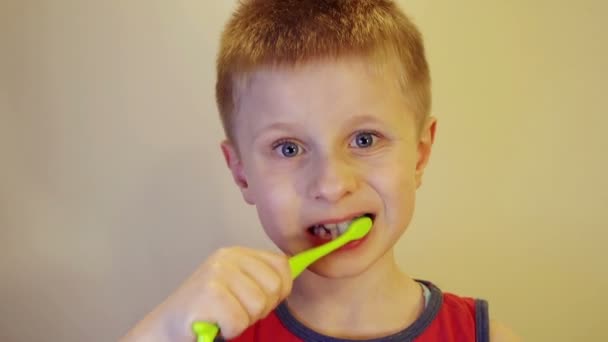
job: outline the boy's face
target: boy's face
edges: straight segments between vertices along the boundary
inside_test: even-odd
[[[322,243],[337,229],[336,223],[344,225],[354,218],[367,214],[373,217],[374,224],[368,236],[360,243],[327,256],[310,268],[314,273],[329,277],[340,277],[358,274],[385,256],[408,226],[414,210],[415,194],[428,159],[434,137],[435,119],[427,119],[419,133],[414,114],[409,111],[397,81],[396,73],[372,71],[367,60],[355,57],[336,61],[319,61],[295,68],[263,69],[254,73],[239,93],[235,125],[236,147],[226,141],[222,146],[227,162],[246,201],[255,205],[265,231],[277,246],[289,256]]]

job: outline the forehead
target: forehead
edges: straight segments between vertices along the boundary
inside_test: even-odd
[[[314,115],[324,114],[328,120],[331,114],[338,114],[342,112],[368,111],[376,111],[391,105],[401,104],[404,100],[399,85],[398,73],[394,64],[360,57],[343,57],[345,58],[317,60],[294,66],[280,66],[259,68],[240,77],[235,82],[235,103],[238,104],[234,114],[236,126],[250,127],[257,124],[262,120],[293,118],[294,119],[312,119]]]
[[[382,79],[391,85],[399,85],[402,78],[403,70],[398,60],[394,55],[378,54],[366,55],[356,54],[319,58],[293,64],[271,65],[261,65],[249,71],[236,74],[233,79],[235,94],[246,94],[262,86],[268,86],[272,81],[291,82],[300,82],[306,79],[315,82],[330,80],[336,82],[355,79],[359,80],[376,81]]]

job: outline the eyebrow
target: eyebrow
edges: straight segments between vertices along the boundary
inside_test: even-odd
[[[280,122],[275,122],[269,125],[260,128],[254,132],[253,137],[253,141],[258,140],[260,136],[270,131],[277,131],[281,130],[286,131],[293,131],[295,126],[296,128],[301,124],[297,122],[288,122],[282,121]],[[377,124],[381,122],[377,117],[369,114],[358,114],[346,120],[344,127],[350,127],[360,125],[366,123],[373,123]]]
[[[262,135],[270,131],[286,130],[288,131],[293,130],[293,127],[298,125],[298,123],[294,122],[276,122],[269,125],[263,126],[255,131],[253,135],[253,141],[257,141],[261,135]]]
[[[357,115],[348,120],[347,120],[346,124],[349,126],[353,126],[365,123],[380,123],[380,120],[375,116],[368,114],[360,114],[362,115]]]

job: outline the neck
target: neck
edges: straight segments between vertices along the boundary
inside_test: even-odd
[[[322,334],[344,338],[374,338],[397,332],[409,326],[419,315],[424,307],[421,289],[417,283],[399,269],[391,250],[364,272],[353,277],[332,279],[319,276],[310,272],[305,272],[294,284],[293,290],[287,301],[290,310],[298,320]]]

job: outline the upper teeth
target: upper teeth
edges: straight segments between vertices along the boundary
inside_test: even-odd
[[[335,230],[340,235],[344,233],[348,228],[352,220],[351,220],[343,222],[334,224],[324,224],[323,226],[328,229],[331,230]]]
[[[328,237],[334,238],[342,234],[346,231],[353,220],[347,220],[349,221],[339,222],[341,223],[323,224],[317,225],[313,227],[313,234],[326,238],[330,238]]]

